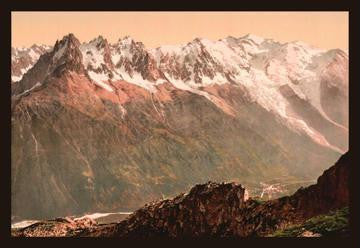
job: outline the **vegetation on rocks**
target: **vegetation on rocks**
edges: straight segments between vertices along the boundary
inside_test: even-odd
[[[300,225],[294,225],[285,229],[277,231],[269,236],[276,237],[303,237],[308,234],[312,234],[316,236],[349,236],[349,208],[345,207],[336,211],[331,211],[327,214],[321,215],[311,218],[304,223]]]

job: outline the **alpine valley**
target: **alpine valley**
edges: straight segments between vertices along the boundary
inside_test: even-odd
[[[340,49],[323,50],[298,41],[285,43],[250,35],[238,38],[228,37],[215,41],[197,38],[186,44],[148,49],[141,43],[127,36],[112,45],[101,36],[82,44],[72,33],[55,42],[55,46],[35,45],[29,48],[12,48],[11,106],[12,152],[11,186],[12,194],[12,220],[41,219],[98,212],[133,211],[151,201],[171,197],[190,190],[192,186],[210,181],[239,183],[246,188],[250,197],[274,198],[292,194],[301,186],[313,184],[320,175],[340,158],[348,149],[348,54]]]

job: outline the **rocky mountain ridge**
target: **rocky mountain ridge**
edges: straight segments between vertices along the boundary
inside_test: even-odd
[[[206,90],[207,86],[230,84],[240,87],[244,90],[251,101],[255,101],[268,111],[274,112],[279,119],[296,131],[307,134],[316,142],[320,144],[342,152],[346,151],[347,144],[335,144],[330,134],[323,134],[317,126],[303,120],[304,116],[292,106],[289,96],[295,97],[312,107],[319,118],[323,119],[327,129],[336,129],[336,132],[345,137],[348,129],[347,102],[348,81],[347,77],[348,65],[348,55],[340,50],[332,50],[326,51],[312,47],[302,42],[294,42],[282,44],[271,40],[249,35],[239,38],[229,37],[216,41],[197,38],[185,45],[179,46],[165,46],[149,50],[140,42],[136,42],[130,37],[125,37],[114,44],[109,44],[107,40],[101,36],[92,40],[88,43],[81,44],[72,33],[55,45],[54,50],[59,50],[54,59],[63,56],[63,50],[71,50],[76,53],[75,57],[63,57],[64,61],[84,67],[85,73],[95,84],[110,92],[115,91],[112,82],[123,80],[132,83],[152,92],[156,91],[157,84],[169,83],[177,88],[195,93],[204,96],[225,112],[229,114],[233,114],[231,107],[215,94]],[[14,95],[31,89],[41,81],[35,81],[19,91],[14,89]],[[333,99],[336,94],[336,103],[332,103],[331,109],[327,103]],[[331,73],[336,74],[335,80]],[[69,45],[65,40],[70,40]]]

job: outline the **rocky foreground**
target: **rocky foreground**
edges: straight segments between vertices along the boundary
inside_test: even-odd
[[[75,220],[68,218],[64,218],[41,222],[32,225],[21,229],[12,230],[12,235],[29,237],[34,236],[91,236],[129,238],[148,238],[169,237],[173,238],[216,237],[233,237],[270,236],[274,233],[280,236],[281,231],[285,230],[287,234],[296,232],[296,236],[313,237],[321,236],[320,234],[307,230],[303,227],[312,224],[311,230],[318,230],[317,223],[323,225],[328,223],[333,226],[337,220],[341,221],[341,236],[347,235],[349,230],[345,227],[348,214],[335,214],[331,211],[342,209],[340,213],[344,212],[349,203],[349,192],[348,188],[349,174],[349,154],[345,153],[336,164],[324,172],[315,185],[299,189],[295,194],[277,199],[264,202],[251,198],[245,199],[245,189],[240,185],[233,183],[217,183],[211,182],[194,186],[187,194],[182,194],[174,198],[150,203],[138,210],[121,222],[101,225],[90,219]],[[335,231],[330,235],[338,235]],[[293,227],[302,227],[297,229]]]

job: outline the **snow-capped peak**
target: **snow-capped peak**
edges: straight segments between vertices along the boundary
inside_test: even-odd
[[[245,39],[250,40],[254,42],[258,45],[259,45],[265,41],[265,39],[259,36],[252,34],[248,34],[244,36],[239,39]]]
[[[144,47],[143,43],[135,41],[132,37],[127,35],[122,38],[120,38],[116,44],[113,44],[113,46],[119,46],[125,49],[129,49],[134,46],[140,46]]]
[[[107,41],[103,36],[99,35],[99,36],[91,40],[88,44],[88,45],[92,45],[97,47],[100,46],[101,46],[107,43]]]
[[[200,43],[201,44],[205,42],[206,44],[206,42],[210,42],[210,40],[205,38],[199,37],[195,37],[197,38],[194,38],[192,42],[189,43]]]

